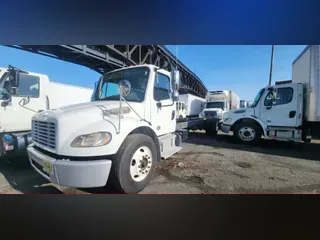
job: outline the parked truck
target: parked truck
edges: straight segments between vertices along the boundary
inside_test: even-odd
[[[200,118],[206,118],[214,116],[216,116],[220,119],[222,118],[222,114],[227,111],[232,109],[236,109],[240,108],[240,97],[234,92],[230,90],[221,90],[219,91],[212,91],[208,92],[206,98],[206,102],[203,110],[199,115]]]
[[[176,117],[178,121],[182,121],[182,120],[186,119],[187,115],[187,107],[185,103],[181,101],[177,101],[176,104]]]
[[[10,66],[7,68],[0,68],[0,152],[0,156],[3,156],[10,152],[25,150],[27,146],[32,141],[30,133],[31,129],[31,117],[38,112],[46,110],[76,103],[86,102],[90,101],[90,97],[92,93],[91,89],[51,82],[47,75],[19,70],[19,69]]]
[[[198,117],[200,112],[201,112],[203,107],[203,103],[205,102],[205,99],[194,95],[192,94],[182,94],[180,95],[179,96],[179,101],[184,102],[186,105],[187,109],[186,116],[190,118]]]
[[[83,188],[104,187],[109,179],[120,191],[127,193],[137,193],[146,187],[151,179],[156,168],[156,164],[163,158],[167,158],[181,150],[183,140],[187,137],[188,129],[200,124],[205,124],[210,127],[215,125],[198,119],[182,122],[176,122],[176,103],[179,99],[178,91],[180,80],[178,71],[169,72],[152,65],[140,65],[118,69],[103,75],[96,85],[91,102],[63,107],[56,110],[50,110],[36,114],[32,120],[32,131],[33,143],[28,146],[28,154],[32,167],[45,178],[54,183],[65,186]]]
[[[319,45],[310,45],[293,61],[292,68],[292,82],[280,82],[273,86],[268,86],[260,90],[255,99],[249,108],[229,111],[224,114],[221,127],[222,131],[226,133],[232,131],[236,140],[243,143],[258,143],[263,135],[265,139],[271,139],[300,142],[298,141],[310,142],[312,137],[318,137],[320,134],[320,77],[319,73],[320,65],[320,49]]]
[[[240,108],[246,108],[247,106],[247,101],[245,100],[240,100]]]

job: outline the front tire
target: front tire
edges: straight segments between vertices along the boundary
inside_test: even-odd
[[[260,128],[257,124],[250,122],[241,122],[234,127],[233,132],[234,137],[236,141],[236,142],[244,144],[257,144],[261,139],[262,133]]]
[[[217,136],[217,135],[219,128],[219,124],[218,120],[208,119],[207,121],[206,119],[205,130],[206,134],[211,137],[213,137]]]
[[[152,178],[154,172],[156,168],[157,150],[156,146],[152,138],[146,135],[142,134],[132,134],[126,138],[115,156],[113,160],[112,167],[110,174],[110,178],[112,182],[119,191],[125,193],[137,193],[143,190],[149,183]]]

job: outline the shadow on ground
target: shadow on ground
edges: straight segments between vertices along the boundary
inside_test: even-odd
[[[233,139],[232,135],[219,134],[215,137],[208,137],[205,133],[197,132],[189,132],[189,138],[184,142],[188,143],[205,145],[214,147],[215,148],[222,148],[253,152],[265,154],[285,157],[298,158],[305,160],[320,161],[320,156],[319,152],[320,144],[314,143],[308,143],[310,144],[302,143],[288,142],[272,140],[266,140],[262,139],[261,143],[257,146],[253,146],[235,143]]]

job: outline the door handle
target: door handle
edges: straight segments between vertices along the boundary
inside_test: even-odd
[[[296,114],[296,111],[290,111],[289,114],[289,118],[294,118]]]

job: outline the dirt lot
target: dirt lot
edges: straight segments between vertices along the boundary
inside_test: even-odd
[[[183,150],[169,159],[163,161],[158,168],[155,176],[151,183],[142,193],[259,193],[293,193],[302,192],[313,193],[320,192],[320,164],[319,143],[306,144],[271,141],[263,141],[260,146],[246,146],[232,143],[232,136],[219,134],[215,139],[207,137],[203,132],[189,133],[189,139],[184,144]],[[0,193],[77,193],[81,194],[100,193],[112,193],[116,191],[110,186],[102,189],[74,189],[55,186],[49,183],[35,172],[29,165],[26,157],[16,157],[0,163]]]

